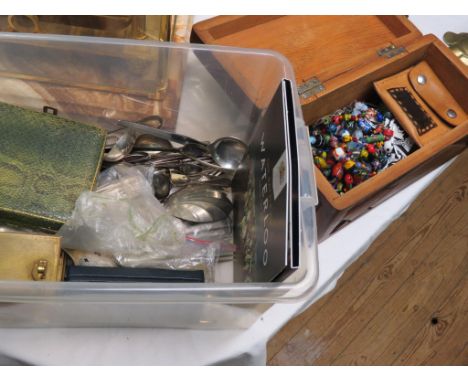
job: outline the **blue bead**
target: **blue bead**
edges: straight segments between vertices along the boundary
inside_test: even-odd
[[[363,134],[362,130],[358,129],[353,133],[353,136],[359,140],[361,140],[363,138]]]
[[[361,119],[358,122],[359,127],[363,130],[364,133],[368,133],[373,129],[373,125],[369,122],[367,120]]]
[[[310,136],[309,139],[311,145],[314,145],[316,143],[316,139],[315,136]]]

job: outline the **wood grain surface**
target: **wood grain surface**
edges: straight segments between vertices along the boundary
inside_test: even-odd
[[[360,258],[348,268],[333,291],[286,325],[268,344],[268,364],[273,365],[468,365],[468,165],[468,150],[465,150],[450,167],[421,194],[404,214],[389,226]]]

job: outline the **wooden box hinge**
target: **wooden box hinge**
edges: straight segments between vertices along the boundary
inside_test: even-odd
[[[397,47],[393,44],[389,45],[389,46],[382,48],[377,51],[378,56],[384,56],[387,58],[391,58],[403,53],[406,52],[405,48],[403,47]]]
[[[316,77],[312,77],[312,78],[302,84],[298,86],[298,92],[300,97],[304,99],[306,99],[326,89],[325,88],[325,87],[320,80]]]

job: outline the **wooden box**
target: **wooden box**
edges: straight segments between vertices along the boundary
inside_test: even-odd
[[[373,86],[373,82],[400,72],[422,61],[426,61],[464,111],[468,114],[468,68],[434,35],[423,35],[406,17],[400,16],[221,16],[194,24],[191,41],[222,45],[275,50],[287,57],[294,68],[299,95],[306,124],[310,124],[322,117],[356,100],[373,101],[378,97]],[[320,242],[400,190],[462,151],[467,144],[468,120],[438,135],[434,140],[419,145],[417,150],[404,159],[342,195],[338,194],[317,167],[315,173],[319,195],[319,204],[316,209],[318,237]],[[249,95],[249,84],[256,79],[249,76],[249,69],[240,63],[232,62],[220,62],[221,66],[229,73],[242,91]],[[261,108],[258,100],[250,99]]]

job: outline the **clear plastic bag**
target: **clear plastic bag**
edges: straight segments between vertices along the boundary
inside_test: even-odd
[[[234,254],[236,247],[233,243],[233,227],[231,219],[225,219],[217,222],[200,224],[193,224],[187,223],[185,231],[186,239],[200,245],[208,245],[212,243],[218,243],[219,261],[228,261],[233,260]]]
[[[181,270],[190,270],[199,269],[204,271],[205,277],[205,281],[210,282],[214,281],[214,268],[218,259],[221,244],[218,242],[193,242],[188,239],[177,254],[171,257],[162,258],[147,252],[134,255],[116,256],[116,260],[121,266],[128,267],[146,267],[165,268]]]
[[[129,170],[131,174],[134,170],[138,170],[144,177],[147,181],[149,186],[151,186],[153,179],[154,170],[154,166],[150,165],[136,165],[122,164],[118,164],[111,167],[104,171],[99,175],[97,189],[98,192],[105,192],[107,186],[125,178],[129,176]]]
[[[62,246],[66,248],[112,255],[121,266],[162,267],[173,269],[190,269],[203,267],[211,273],[219,250],[219,244],[197,243],[195,247],[193,243],[186,240],[185,225],[167,212],[162,204],[154,197],[152,188],[147,175],[152,172],[147,169],[138,169],[134,166],[118,165],[112,167],[101,174],[96,192],[86,191],[81,194],[76,203],[74,212],[70,220],[56,233],[62,237]]]

